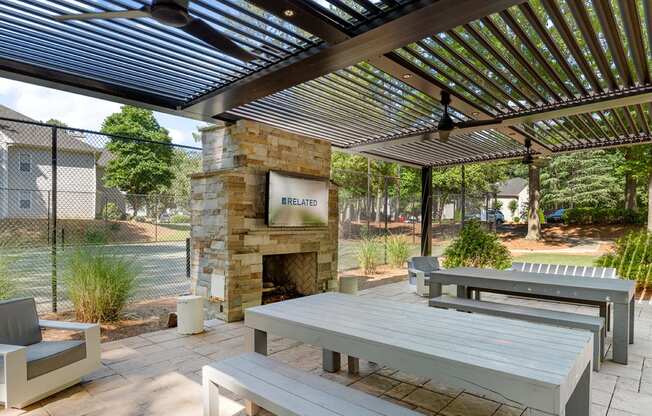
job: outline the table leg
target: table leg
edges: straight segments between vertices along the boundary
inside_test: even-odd
[[[249,328],[245,335],[245,350],[249,352],[255,352],[263,355],[267,355],[267,332],[251,328]],[[247,416],[256,416],[259,412],[261,408],[249,400],[245,400],[245,412]]]
[[[352,375],[356,375],[359,374],[359,358],[348,356],[348,373]]]
[[[219,386],[213,383],[204,371],[203,376],[202,386],[203,390],[203,416],[220,416],[219,401]]]
[[[635,299],[634,296],[630,302],[629,321],[629,344],[634,344],[634,337],[635,315]]]
[[[457,297],[462,298],[469,298],[469,295],[468,290],[466,286],[457,285]]]
[[[267,333],[263,331],[251,328],[249,328],[245,335],[245,348],[247,352],[255,352],[263,355],[267,355]]]
[[[438,283],[436,283],[432,277],[429,280],[429,295],[428,295],[430,299],[434,298],[439,297],[442,295],[442,284]]]
[[[604,302],[599,304],[599,316],[605,320],[606,329],[609,325],[609,321],[608,314],[609,312],[608,303]]]
[[[614,303],[613,306],[614,311],[613,330],[613,361],[625,365],[628,363],[628,347],[630,336],[630,303]]]
[[[341,357],[340,353],[325,349],[323,349],[323,367],[324,371],[333,373],[339,371],[341,367]]]
[[[569,416],[590,416],[591,412],[591,377],[592,373],[591,364],[589,363],[583,373],[568,401],[565,407],[565,414]]]

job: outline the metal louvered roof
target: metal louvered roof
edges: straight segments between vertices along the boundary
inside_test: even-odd
[[[224,55],[184,33],[148,19],[59,23],[50,16],[65,13],[139,8],[150,0],[0,0],[0,74],[132,103],[205,120],[248,118],[332,142],[337,148],[416,165],[444,165],[524,156],[524,142],[532,143],[532,152],[542,154],[649,142],[652,125],[652,11],[647,0],[431,0],[191,0],[190,14],[203,19],[259,58],[247,64]],[[454,121],[460,123],[447,142],[438,141],[437,125],[443,110],[438,98],[442,89],[451,92]]]

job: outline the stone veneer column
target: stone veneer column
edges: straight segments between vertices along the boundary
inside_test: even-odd
[[[192,176],[192,230],[191,273],[193,292],[221,304],[224,318],[228,321],[242,320],[246,307],[260,305],[262,292],[262,255],[313,252],[317,252],[316,291],[325,290],[328,281],[337,277],[338,212],[336,187],[332,184],[329,195],[329,227],[307,228],[271,228],[264,225],[266,173],[271,170],[328,178],[330,174],[331,147],[328,142],[295,134],[262,124],[244,120],[233,124],[207,128],[202,131],[203,157],[202,172]]]

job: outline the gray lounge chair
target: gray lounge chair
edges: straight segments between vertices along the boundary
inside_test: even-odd
[[[440,269],[438,258],[434,256],[416,256],[408,260],[408,271],[409,285],[414,287],[416,292],[420,296],[428,296],[429,292],[429,281],[430,273]]]
[[[34,298],[21,298],[0,302],[0,400],[7,408],[12,407],[22,408],[41,399],[78,383],[82,377],[98,369],[100,365],[100,325],[66,322],[38,320]],[[44,341],[41,332],[42,328],[80,331],[84,333],[84,339],[80,341]]]

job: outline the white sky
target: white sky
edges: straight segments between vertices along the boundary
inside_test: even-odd
[[[16,111],[34,119],[43,122],[51,118],[59,119],[71,127],[92,130],[100,130],[103,120],[112,113],[119,111],[121,104],[104,100],[93,98],[2,78],[0,78],[0,103]],[[154,112],[159,124],[169,130],[174,143],[195,146],[201,145],[193,141],[192,132],[196,131],[196,127],[206,124],[195,120]]]

